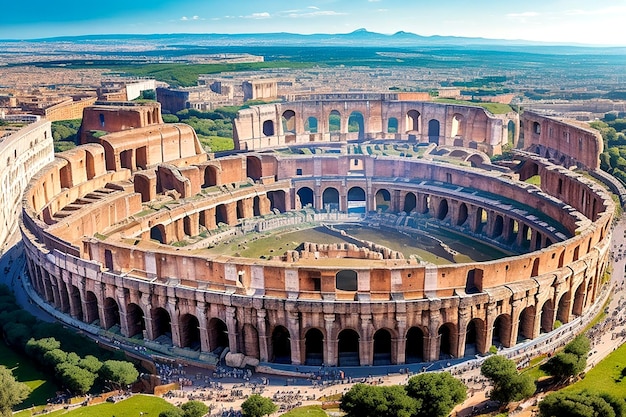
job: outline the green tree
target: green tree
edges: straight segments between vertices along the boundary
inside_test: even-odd
[[[65,362],[57,365],[55,369],[57,376],[62,384],[68,389],[74,393],[83,394],[87,393],[92,387],[97,377],[97,375],[79,367],[76,365]]]
[[[495,355],[488,358],[481,367],[481,374],[488,378],[491,382],[493,387],[489,395],[490,399],[506,404],[513,401],[518,401],[531,396],[535,391],[535,386],[531,376],[518,373],[515,362],[499,355]]]
[[[201,401],[192,400],[185,403],[180,406],[184,414],[182,415],[185,417],[201,417],[209,412],[209,407]]]
[[[48,367],[53,368],[61,363],[67,362],[67,353],[60,349],[53,349],[53,350],[46,352],[43,357],[43,364]]]
[[[560,352],[549,359],[542,367],[545,372],[559,379],[565,379],[577,375],[585,369],[586,362],[574,354],[570,353]]]
[[[540,416],[545,417],[565,416],[568,417],[616,417],[616,413],[611,404],[599,395],[587,393],[576,393],[561,391],[547,395],[539,404]]]
[[[409,396],[421,402],[421,406],[415,416],[420,417],[444,417],[448,416],[454,407],[465,400],[467,395],[467,387],[460,381],[447,372],[437,372],[421,374],[413,377],[407,383],[406,390]]]
[[[173,408],[166,410],[159,413],[158,417],[184,417],[184,415],[183,411],[179,408]]]
[[[88,355],[78,361],[78,366],[89,371],[93,373],[98,373],[102,366],[102,362],[99,359],[92,355]]]
[[[403,387],[399,386],[373,386],[362,384],[356,384],[346,393],[342,396],[340,406],[341,410],[345,411],[347,417],[408,417],[415,416],[421,405],[421,401],[415,400],[408,395]]]
[[[0,366],[0,416],[4,417],[8,417],[12,416],[12,410],[14,406],[20,404],[23,400],[27,398],[31,390],[26,384],[16,381],[11,371],[4,366]]]
[[[278,408],[271,399],[255,394],[249,397],[242,403],[241,407],[244,415],[250,417],[261,417],[265,415],[271,414],[277,410]]]
[[[136,381],[139,375],[138,371],[132,363],[126,361],[108,360],[103,363],[103,364],[100,370],[100,374],[105,380],[109,381],[117,387],[121,389]]]
[[[573,354],[577,356],[582,358],[586,358],[590,350],[590,342],[587,336],[580,334],[564,347],[564,352]]]
[[[36,339],[31,338],[26,344],[25,349],[27,354],[42,364],[44,363],[44,356],[46,352],[56,349],[60,349],[61,343],[56,339],[52,337],[48,337],[35,340]]]

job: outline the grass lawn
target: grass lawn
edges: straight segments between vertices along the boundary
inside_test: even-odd
[[[626,397],[626,378],[621,374],[626,367],[626,344],[620,347],[609,355],[586,374],[585,378],[564,389],[571,391],[581,391],[586,390],[597,393],[606,392],[621,398]]]
[[[296,408],[288,412],[281,415],[283,417],[327,417],[326,413],[320,406],[314,405],[309,406],[305,406]]]
[[[47,417],[56,417],[60,416],[67,417],[106,417],[110,416],[121,417],[138,417],[140,412],[149,417],[157,417],[159,413],[168,409],[175,407],[161,398],[147,395],[135,395],[126,400],[115,403],[104,403],[87,407],[81,407],[71,410],[59,410],[52,413],[43,414]],[[21,412],[14,414],[14,417],[31,417],[30,410],[25,410]]]
[[[30,359],[17,353],[8,347],[2,342],[0,342],[0,364],[13,371],[13,375],[19,382],[23,382],[31,388],[31,394],[24,402],[16,407],[17,411],[34,405],[45,405],[48,398],[54,397],[58,388],[54,382],[46,379],[46,375],[36,369]]]

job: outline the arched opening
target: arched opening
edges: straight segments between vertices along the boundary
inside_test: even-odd
[[[467,220],[468,218],[468,209],[466,204],[465,203],[461,203],[458,208],[458,212],[457,223],[456,221],[457,226],[463,226]]]
[[[516,127],[515,123],[511,120],[507,123],[507,133],[508,135],[507,142],[509,146],[514,147],[515,145],[516,131]]]
[[[152,315],[153,319],[153,332],[155,340],[163,344],[171,344],[172,340],[171,319],[170,314],[163,308],[159,307],[154,309]]]
[[[305,365],[315,366],[319,366],[323,364],[324,360],[323,355],[323,349],[324,339],[322,331],[316,328],[312,328],[307,331],[305,335]]]
[[[569,322],[570,307],[571,299],[571,292],[569,291],[562,295],[559,301],[557,311],[557,318],[561,323],[565,323]]]
[[[87,180],[91,180],[92,179],[96,176],[95,165],[95,161],[93,156],[91,152],[90,151],[86,151],[85,155],[85,159],[86,169]]]
[[[165,229],[164,225],[159,224],[154,226],[150,229],[150,238],[151,240],[155,240],[161,243],[162,244],[166,244],[166,238]]]
[[[92,291],[87,291],[85,294],[85,313],[84,322],[91,324],[95,324],[99,320],[98,307],[98,303],[97,299],[95,295]]]
[[[272,345],[273,353],[272,357],[271,362],[285,364],[291,364],[291,349],[290,336],[289,332],[285,327],[281,326],[277,326],[272,333]]]
[[[259,339],[258,332],[256,328],[250,324],[245,324],[242,329],[242,340],[243,342],[240,350],[244,355],[255,358],[260,359]]]
[[[364,118],[362,113],[355,111],[350,114],[348,121],[348,132],[353,133],[358,131],[358,139],[362,141],[365,137]]]
[[[330,187],[325,189],[322,195],[322,201],[324,210],[328,212],[337,211],[339,210],[339,193],[337,189]]]
[[[504,226],[504,220],[502,215],[497,215],[494,222],[493,231],[493,238],[496,238],[502,235]]]
[[[330,112],[329,116],[328,125],[328,129],[330,133],[339,133],[341,130],[341,117],[340,113],[336,110],[334,110]]]
[[[398,133],[398,127],[399,127],[397,118],[391,117],[393,118],[389,118],[387,124],[387,133]]]
[[[480,319],[476,318],[471,320],[468,324],[466,331],[465,344],[465,356],[474,356],[481,353],[482,347],[484,350],[484,346],[479,346],[479,337],[482,337],[484,330],[484,322]]]
[[[104,318],[105,322],[104,324],[106,331],[110,329],[114,326],[119,326],[121,322],[120,319],[119,307],[116,301],[112,297],[107,297],[104,301]]]
[[[263,122],[262,129],[263,135],[267,137],[268,136],[274,136],[275,134],[274,124],[272,120],[267,120]]]
[[[189,348],[192,350],[198,351],[201,349],[200,334],[199,321],[197,317],[191,314],[185,314],[180,317],[179,323],[179,331],[180,335],[181,347],[185,348]]]
[[[416,209],[416,205],[417,201],[416,197],[414,193],[407,193],[405,197],[403,209],[404,212],[409,213]]]
[[[136,149],[136,164],[137,168],[143,169],[147,169],[148,162],[148,158],[147,147],[143,146]]]
[[[283,214],[287,209],[286,204],[286,193],[282,190],[273,191],[267,192],[267,196],[270,201],[270,210],[275,211],[273,210],[277,210]]]
[[[531,277],[534,277],[539,275],[540,258],[536,258],[533,260],[533,264],[531,273]]]
[[[145,319],[143,311],[140,306],[134,303],[130,303],[127,307],[126,315],[128,332],[128,337],[132,337],[138,335],[142,338],[146,329],[145,324]]]
[[[211,166],[206,166],[204,173],[204,179],[203,188],[204,188],[217,185],[217,167]]]
[[[216,206],[215,213],[215,219],[216,225],[220,226],[220,223],[224,224],[228,224],[227,207],[223,204],[219,204],[221,205]]]
[[[511,320],[510,316],[506,314],[501,314],[503,315],[498,316],[494,322],[493,328],[492,339],[492,345],[498,347],[504,346],[508,348],[510,336]]]
[[[405,359],[405,363],[416,363],[423,362],[424,354],[424,332],[418,327],[411,327],[408,331],[406,336]]]
[[[260,200],[259,196],[255,196],[253,199],[253,216],[259,216],[261,215],[260,204]]]
[[[437,145],[439,145],[440,130],[440,123],[437,119],[433,119],[429,121],[428,126],[428,133],[429,143],[433,143]]]
[[[528,339],[532,339],[534,331],[535,308],[536,307],[532,306],[527,307],[521,312],[519,320],[517,337],[516,339],[518,343],[522,342]]]
[[[406,119],[406,129],[407,129],[406,133],[418,133],[419,131],[419,123],[420,113],[416,110],[411,110],[407,112]]]
[[[585,303],[585,287],[584,283],[581,283],[575,292],[574,301],[572,312],[575,316],[581,316],[583,312]]]
[[[554,326],[554,308],[552,300],[548,299],[543,305],[541,312],[540,329],[540,333],[547,333],[553,330]]]
[[[385,189],[381,189],[375,194],[376,211],[380,211],[385,212],[389,210],[391,206],[391,199],[390,192]]]
[[[336,273],[336,287],[338,290],[349,291],[357,291],[358,281],[357,272],[353,270],[342,270]]]
[[[338,366],[360,366],[359,345],[359,336],[357,332],[351,329],[345,329],[338,334]]]
[[[353,187],[349,189],[347,197],[348,203],[348,213],[365,214],[366,210],[366,194],[364,190],[360,187]]]
[[[374,334],[373,341],[374,345],[373,358],[373,365],[391,365],[391,357],[392,343],[391,334],[385,329],[380,329]]]
[[[69,295],[67,290],[67,286],[65,284],[62,280],[59,280],[59,285],[58,287],[61,299],[61,303],[60,308],[62,312],[68,314],[70,311]]]
[[[318,126],[318,122],[317,118],[313,117],[308,117],[305,122],[305,126],[304,130],[308,133],[313,134],[319,133]]]
[[[448,213],[448,203],[446,199],[442,199],[440,203],[437,212],[437,219],[441,221],[442,221],[447,217]]]
[[[451,135],[452,138],[460,136],[463,136],[464,124],[464,117],[460,114],[456,113],[458,114],[454,114],[452,118]]]
[[[120,152],[120,160],[121,168],[129,169],[134,171],[135,167],[133,165],[133,151],[132,149],[128,149]]]
[[[262,171],[262,166],[261,161],[258,157],[248,156],[246,159],[246,173],[247,177],[255,181],[259,181],[262,176],[263,176]]]
[[[314,193],[312,189],[307,187],[302,187],[297,191],[297,195],[299,199],[301,208],[308,206],[314,207]]]
[[[220,355],[224,349],[228,348],[229,344],[228,329],[225,323],[221,320],[217,318],[212,318],[208,324],[208,335],[210,348],[211,348],[213,353]]]
[[[439,343],[439,359],[448,359],[453,357],[452,346],[452,323],[446,323],[440,327],[438,331]]]
[[[283,135],[294,135],[296,132],[296,121],[295,112],[292,110],[286,110],[282,115],[281,119],[282,123]]]
[[[70,297],[73,305],[76,306],[76,315],[75,317],[82,321],[84,321],[83,311],[81,302],[81,298],[79,289],[75,285],[71,285],[71,292]]]

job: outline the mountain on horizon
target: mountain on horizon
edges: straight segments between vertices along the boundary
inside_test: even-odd
[[[587,46],[589,45],[541,42],[535,41],[494,39],[475,37],[441,36],[443,35],[424,36],[409,32],[399,31],[393,34],[383,34],[369,31],[363,27],[354,31],[347,33],[327,34],[323,33],[309,34],[301,34],[284,32],[262,33],[223,34],[211,33],[133,34],[102,34],[54,37],[24,40],[21,41],[48,42],[82,42],[112,40],[146,40],[160,44],[167,44],[187,42],[192,42],[199,45],[208,44],[215,46],[339,46],[365,47],[382,46],[392,47],[425,46],[519,46],[527,45],[538,46]],[[20,41],[15,39],[6,41]]]

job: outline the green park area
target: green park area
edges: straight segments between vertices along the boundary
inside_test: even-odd
[[[101,417],[105,416],[126,417],[136,417],[140,415],[156,417],[162,412],[171,409],[175,409],[175,406],[160,398],[147,395],[135,395],[124,400],[115,403],[107,402],[87,407],[77,406],[79,408],[67,409],[61,409],[45,414],[48,417],[56,417],[60,416],[69,417]],[[29,417],[33,414],[31,410],[26,410],[14,414],[14,417]]]
[[[626,398],[626,344],[623,344],[596,365],[586,374],[584,378],[569,386],[566,390],[575,392],[586,391],[593,393],[608,393],[620,398]]]

